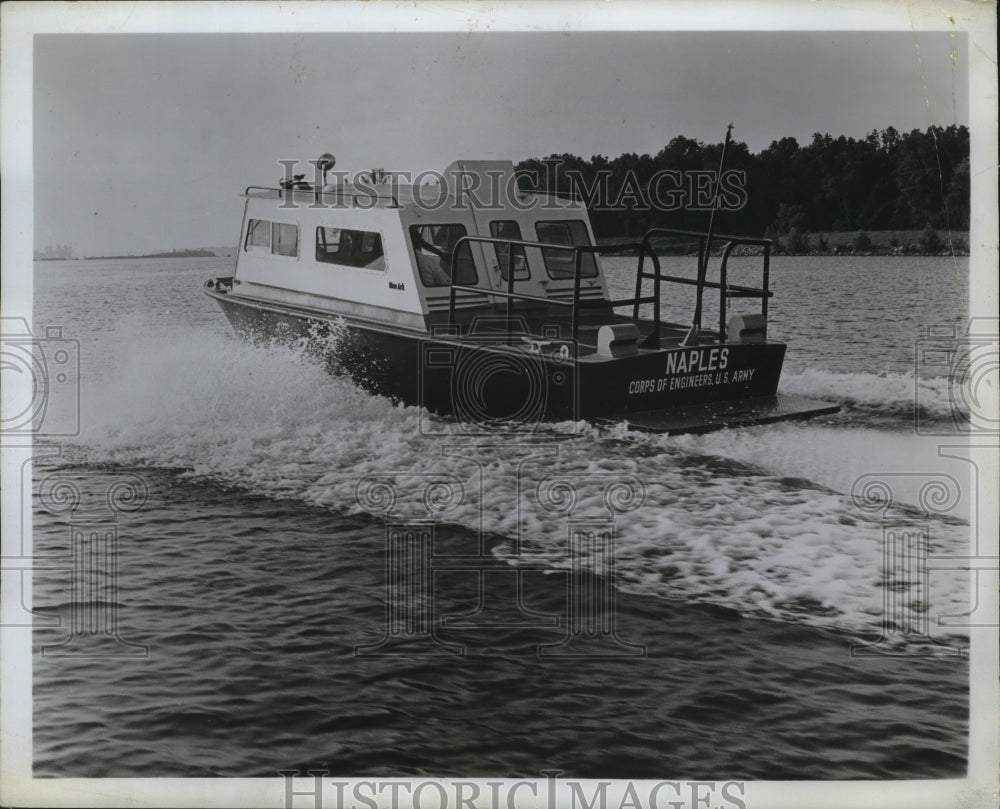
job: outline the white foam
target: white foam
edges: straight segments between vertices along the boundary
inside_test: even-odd
[[[960,495],[970,493],[969,463],[944,461],[939,454],[940,439],[936,436],[920,436],[911,432],[876,430],[851,426],[839,427],[803,422],[722,431],[699,436],[678,436],[669,440],[672,445],[693,453],[716,455],[752,464],[777,476],[802,479],[847,495],[870,476],[891,475],[896,504],[915,506],[920,504],[920,491],[926,483],[942,473],[954,478]],[[966,514],[969,510],[956,507],[950,512]]]
[[[846,403],[861,408],[880,410],[905,416],[913,413],[915,404],[928,414],[940,418],[950,418],[953,408],[951,385],[947,377],[916,378],[910,373],[841,373],[820,369],[809,369],[798,373],[785,371],[780,379],[779,392],[804,395]]]
[[[288,498],[334,510],[404,520],[429,517],[506,538],[494,552],[514,564],[533,564],[556,569],[601,563],[597,557],[574,561],[568,553],[569,519],[615,520],[617,573],[622,587],[648,596],[710,602],[751,614],[826,625],[871,627],[882,610],[882,528],[856,509],[847,493],[857,475],[910,459],[915,445],[905,435],[797,424],[672,439],[588,428],[573,436],[573,425],[555,425],[535,436],[505,435],[473,440],[445,420],[432,420],[435,435],[422,435],[428,414],[364,393],[345,380],[332,378],[299,347],[249,346],[208,328],[148,331],[132,320],[109,336],[105,354],[85,379],[82,441],[91,460],[183,470],[183,474],[231,483],[263,496]],[[962,574],[945,570],[932,579],[932,597],[937,609],[961,613],[966,591]],[[937,547],[953,552],[967,541],[967,525],[934,524]],[[807,387],[822,375],[798,380]],[[564,508],[574,494],[574,510]]]

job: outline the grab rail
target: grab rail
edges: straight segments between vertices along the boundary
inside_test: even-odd
[[[401,207],[396,196],[392,195],[379,194],[374,192],[347,192],[341,188],[325,190],[311,186],[305,187],[278,188],[252,185],[246,187],[243,196],[250,196],[252,191],[273,193],[275,199],[283,199],[291,204],[280,207],[295,207],[296,194],[305,198],[300,201],[311,201],[318,206],[324,205],[324,197],[333,196],[342,198],[349,195],[351,199],[352,206],[364,209],[373,208],[380,200],[389,203],[386,207],[393,208]],[[368,204],[358,204],[359,199]]]
[[[727,298],[732,297],[759,297],[761,301],[761,314],[763,318],[763,339],[766,340],[767,328],[768,300],[774,294],[769,288],[769,266],[771,246],[771,240],[763,239],[752,239],[748,238],[740,241],[730,241],[724,249],[720,266],[720,281],[718,285],[720,292],[720,329],[720,341],[724,341],[726,336],[726,320]],[[733,248],[740,243],[762,246],[764,250],[762,272],[762,288],[754,288],[727,284],[727,270],[728,260]]]

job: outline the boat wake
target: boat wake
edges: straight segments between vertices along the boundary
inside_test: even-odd
[[[943,377],[915,378],[912,373],[841,373],[819,369],[811,369],[797,373],[784,371],[779,388],[780,392],[814,396],[840,403],[847,411],[846,418],[850,420],[878,420],[880,426],[912,430],[916,423],[925,423],[939,427],[951,423],[968,419],[968,414],[963,409],[961,403],[968,400],[953,390],[949,378]]]
[[[607,556],[572,556],[569,526],[580,519],[614,527],[616,575],[620,588],[646,596],[716,604],[750,615],[877,633],[883,616],[883,596],[888,586],[913,594],[900,600],[908,615],[963,613],[969,604],[966,576],[961,570],[935,570],[929,588],[892,578],[883,565],[886,520],[926,531],[932,555],[961,555],[969,544],[968,479],[948,467],[958,493],[930,515],[921,511],[921,463],[930,477],[943,467],[935,446],[901,429],[861,427],[856,420],[791,423],[695,436],[654,436],[570,423],[472,436],[464,426],[366,393],[346,380],[332,377],[301,346],[247,345],[207,327],[148,334],[135,322],[122,325],[84,382],[81,445],[87,463],[176,470],[184,478],[235,486],[256,495],[292,500],[346,514],[369,514],[376,520],[434,519],[485,537],[495,556],[510,563],[556,570],[581,566],[603,571]],[[914,385],[902,378],[816,372],[793,375],[782,384],[788,391],[859,403],[897,423]],[[893,508],[878,509],[857,494],[857,483],[869,475],[906,473]],[[930,385],[922,402],[943,420],[950,413],[946,391]]]

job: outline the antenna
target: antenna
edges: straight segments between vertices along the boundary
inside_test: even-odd
[[[697,332],[701,325],[702,303],[704,286],[714,229],[714,224],[722,178],[727,154],[731,141],[731,134],[733,127],[733,123],[729,122],[727,129],[721,156],[719,169],[712,201],[708,230],[703,254],[699,253],[699,259],[695,313],[691,327],[682,342],[682,346],[687,346],[696,336]]]

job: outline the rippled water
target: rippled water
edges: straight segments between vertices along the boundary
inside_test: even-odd
[[[816,421],[670,438],[568,424],[547,425],[535,434],[469,439],[452,424],[366,394],[326,373],[295,349],[245,345],[230,337],[223,317],[197,289],[204,278],[227,272],[224,260],[44,262],[35,265],[36,330],[55,324],[81,343],[82,434],[67,445],[42,445],[35,466],[35,554],[65,559],[73,525],[110,524],[104,495],[115,481],[137,481],[147,498],[118,512],[117,655],[109,658],[34,655],[34,763],[42,776],[272,775],[281,769],[320,767],[337,774],[531,776],[548,767],[577,776],[781,779],[945,777],[965,772],[968,675],[965,659],[945,653],[966,643],[958,620],[912,635],[926,620],[967,611],[968,585],[961,571],[932,569],[928,585],[884,570],[886,526],[927,535],[932,556],[961,556],[969,544],[969,477],[963,461],[938,457],[936,440],[913,434],[914,400],[927,420],[946,429],[953,415],[948,382],[937,369],[914,369],[915,344],[928,325],[965,326],[968,264],[947,259],[812,258],[774,260],[770,335],[790,344],[781,390],[841,401],[844,413]],[[382,644],[393,594],[385,581],[389,525],[428,531],[434,552],[425,612],[435,636]],[[82,606],[66,570],[36,573],[34,599],[39,625],[35,646],[60,644]],[[567,605],[568,594],[614,599],[615,633],[581,631]],[[890,481],[899,503],[885,513],[851,496],[857,479],[876,474]],[[572,546],[575,520],[606,526],[614,520],[614,556]],[[73,518],[44,495],[62,480],[73,483],[82,498]],[[955,493],[929,498],[925,486],[945,474],[956,481]],[[875,655],[853,657],[850,648],[882,638]],[[611,270],[614,285],[625,285],[623,258]]]

